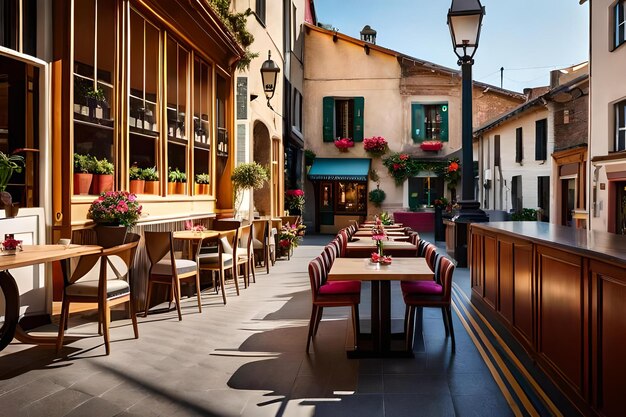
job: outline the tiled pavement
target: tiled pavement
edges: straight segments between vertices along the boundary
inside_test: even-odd
[[[387,416],[505,416],[513,414],[481,357],[455,314],[456,354],[451,355],[439,310],[425,310],[423,339],[416,344],[414,359],[383,359],[349,360],[345,354],[348,309],[327,309],[310,354],[304,352],[310,308],[310,298],[307,262],[321,251],[330,236],[307,236],[290,261],[279,260],[268,276],[260,270],[255,283],[237,298],[231,285],[227,306],[222,305],[221,298],[208,289],[203,296],[203,314],[197,312],[195,297],[183,301],[183,322],[178,322],[175,311],[152,314],[139,320],[139,340],[134,340],[129,319],[113,322],[111,356],[105,356],[102,337],[86,338],[67,346],[58,358],[53,348],[13,344],[0,354],[0,416],[189,416]],[[70,321],[70,332],[96,333],[95,323],[83,324],[79,317]],[[394,287],[394,318],[402,319],[404,311],[398,287]],[[467,270],[457,269],[454,281],[468,293],[469,286]],[[368,315],[368,290],[364,289],[361,317]]]

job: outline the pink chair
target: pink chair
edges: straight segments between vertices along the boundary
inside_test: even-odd
[[[309,352],[310,343],[312,339],[316,334],[323,314],[323,307],[344,307],[348,306],[352,308],[352,320],[354,335],[354,344],[356,347],[359,330],[359,317],[358,306],[360,302],[360,297],[361,283],[358,281],[335,281],[325,282],[326,274],[321,257],[318,256],[309,263],[309,273],[312,297],[312,309],[306,347],[306,352]]]
[[[455,267],[452,261],[442,256],[438,256],[434,281],[405,281],[401,283],[403,298],[406,305],[405,319],[406,345],[407,350],[412,350],[416,307],[441,307],[445,330],[446,337],[451,336],[452,346],[452,352],[455,352],[455,340],[452,321],[451,306],[451,291],[452,279]]]

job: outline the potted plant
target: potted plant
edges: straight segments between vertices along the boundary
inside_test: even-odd
[[[182,172],[177,168],[174,170],[169,169],[168,176],[168,194],[184,194],[185,190],[186,174]]]
[[[15,217],[17,214],[17,206],[13,204],[11,193],[6,192],[6,188],[14,172],[20,173],[24,165],[24,158],[19,155],[8,155],[0,151],[0,207],[5,207],[6,217]]]
[[[132,227],[135,225],[141,216],[142,206],[137,202],[136,195],[125,191],[110,191],[101,194],[97,199],[93,201],[87,214],[87,218],[91,219],[100,225]]]
[[[386,197],[386,193],[377,186],[377,188],[369,192],[368,197],[370,202],[372,202],[376,207],[380,207],[382,203],[385,199]]]
[[[308,171],[312,165],[314,160],[316,159],[316,153],[310,149],[306,149],[304,152],[305,164],[307,171],[308,173]]]
[[[187,177],[185,172],[180,172],[179,170],[178,176],[178,180],[176,183],[176,194],[185,194],[185,184],[187,180]]]
[[[145,181],[143,175],[143,170],[135,165],[129,168],[129,181],[130,179],[129,188],[131,193],[138,194],[143,194],[144,192]]]
[[[75,195],[87,195],[89,192],[93,178],[94,162],[94,158],[89,155],[85,155],[74,153],[74,164],[73,187],[73,191]]]
[[[342,138],[334,141],[334,143],[337,149],[342,152],[347,152],[350,148],[354,147],[354,143],[352,139],[350,138]]]
[[[98,160],[94,157],[93,162],[94,174],[92,183],[91,194],[99,195],[103,192],[109,191],[113,190],[113,179],[114,165],[105,158]]]
[[[245,190],[261,189],[269,179],[268,169],[255,162],[250,163],[243,163],[237,166],[233,171],[231,178],[234,187],[235,217],[237,217],[243,198],[243,194]]]
[[[289,211],[290,215],[301,215],[305,205],[304,192],[300,189],[293,190],[288,190],[286,193],[286,204]]]
[[[149,167],[142,170],[142,175],[141,173],[142,178],[145,182],[144,186],[144,190],[145,194],[159,195],[159,176],[156,167]]]
[[[365,138],[363,142],[364,150],[371,155],[375,157],[379,157],[386,153],[388,149],[388,144],[386,140],[382,137],[374,137],[370,138]]]
[[[102,89],[98,87],[99,88],[93,89],[91,86],[86,93],[86,98],[87,104],[89,108],[89,117],[93,118],[102,119],[104,115],[103,112],[103,108],[106,104],[106,98]]]
[[[209,194],[210,175],[206,173],[201,173],[196,175],[195,180],[195,193],[198,194]]]

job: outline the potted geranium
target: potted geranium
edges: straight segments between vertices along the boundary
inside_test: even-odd
[[[91,190],[91,194],[99,195],[100,193],[110,191],[113,189],[113,179],[114,165],[105,158],[98,160],[94,158],[93,166],[94,170],[94,173]]]
[[[143,180],[145,181],[144,186],[144,193],[146,194],[159,195],[159,176],[156,167],[149,167],[144,169],[143,168],[141,175]]]
[[[381,156],[387,152],[388,148],[388,144],[386,140],[382,137],[374,137],[370,138],[365,138],[363,142],[364,150],[373,156],[377,157]]]
[[[93,200],[86,217],[101,225],[133,227],[138,221],[141,215],[142,207],[138,202],[135,194],[124,191],[110,191],[101,194],[94,202]]]
[[[210,175],[206,173],[201,173],[196,175],[195,180],[195,193],[198,194],[209,194]]]
[[[301,215],[305,205],[304,192],[300,189],[296,189],[292,190],[288,190],[286,193],[286,204],[288,208],[291,215]]]
[[[349,148],[350,148],[354,147],[354,143],[352,139],[350,138],[342,138],[334,141],[334,143],[337,149],[342,152],[347,152]]]
[[[143,170],[136,166],[131,166],[129,169],[129,181],[130,179],[129,188],[131,193],[136,194],[140,194],[144,193],[145,181],[143,177]]]

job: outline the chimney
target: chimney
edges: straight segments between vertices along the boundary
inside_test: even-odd
[[[375,45],[376,43],[376,36],[377,32],[368,25],[366,25],[362,30],[360,33],[361,37],[360,37],[362,41],[370,43]]]

